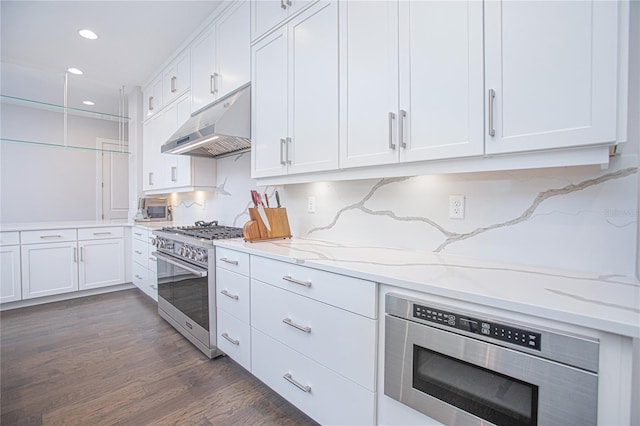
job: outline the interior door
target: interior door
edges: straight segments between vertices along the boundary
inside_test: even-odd
[[[99,155],[101,172],[97,175],[102,177],[99,187],[99,211],[102,220],[121,219],[125,219],[128,217],[129,205],[129,156],[125,154],[117,153],[120,149],[120,141],[104,139],[98,139],[98,144],[103,151]],[[128,146],[125,141],[124,150],[128,151]]]

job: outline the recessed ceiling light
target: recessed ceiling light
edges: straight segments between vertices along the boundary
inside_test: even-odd
[[[68,72],[76,75],[81,75],[84,73],[80,69],[71,67],[67,69]]]
[[[94,32],[88,29],[82,29],[80,30],[79,31],[79,35],[87,39],[94,40],[98,38],[97,34]]]
[[[82,102],[84,103],[83,104],[90,106],[92,106],[96,104],[92,101],[87,100]]]

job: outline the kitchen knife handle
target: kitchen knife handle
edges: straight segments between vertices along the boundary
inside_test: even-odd
[[[289,156],[289,147],[292,142],[292,138],[288,137],[286,139],[287,142],[286,147],[286,163],[290,165],[292,163]]]
[[[388,115],[389,138],[389,148],[395,151],[396,147],[396,146],[393,142],[393,120],[395,119],[395,115],[393,112],[389,112]]]
[[[277,190],[275,192],[275,196],[277,204],[277,207],[280,208],[281,208],[281,206],[279,194]]]
[[[399,141],[401,148],[406,149],[407,145],[404,139],[404,127],[405,119],[408,113],[404,110],[400,110],[399,119]]]
[[[281,165],[286,165],[286,163],[283,156],[284,152],[284,145],[286,144],[286,140],[284,139],[280,139],[280,161]]]
[[[172,76],[171,79],[171,93],[175,93],[177,91],[176,84],[177,77],[176,76]]]
[[[494,120],[494,105],[495,93],[494,89],[489,89],[488,94],[488,110],[489,132],[489,136],[495,137]]]

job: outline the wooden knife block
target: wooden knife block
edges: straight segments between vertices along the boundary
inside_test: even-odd
[[[264,208],[265,213],[269,221],[271,231],[268,231],[258,211],[258,208],[248,208],[250,219],[243,227],[243,236],[245,240],[250,242],[257,241],[292,237],[288,220],[287,212],[285,208]]]

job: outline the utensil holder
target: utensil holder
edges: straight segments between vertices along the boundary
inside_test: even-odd
[[[250,220],[246,222],[243,228],[243,236],[246,241],[250,242],[277,239],[292,238],[287,213],[285,208],[264,208],[264,210],[270,225],[271,231],[267,229],[258,211],[258,208],[248,208]]]

